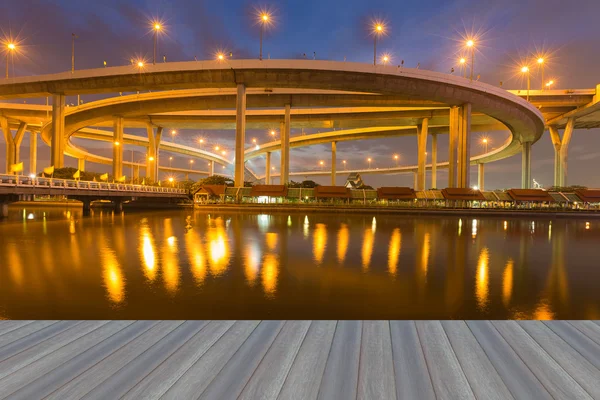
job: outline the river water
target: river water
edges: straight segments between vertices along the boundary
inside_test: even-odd
[[[98,318],[123,319],[284,318],[341,319],[600,319],[600,221],[531,219],[409,217],[384,215],[302,214],[229,214],[187,210],[120,213],[94,211],[91,217],[83,217],[80,209],[11,207],[9,218],[0,222],[0,317],[18,319]]]

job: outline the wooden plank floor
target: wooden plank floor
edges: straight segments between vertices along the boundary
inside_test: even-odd
[[[506,399],[600,399],[600,321],[223,321],[2,321],[0,325],[0,398],[21,399],[139,399]]]

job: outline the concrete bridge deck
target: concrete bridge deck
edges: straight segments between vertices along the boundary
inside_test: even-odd
[[[267,321],[5,321],[0,324],[0,391],[2,398],[21,399],[107,399],[188,399],[449,399],[585,399],[600,398],[600,321]]]

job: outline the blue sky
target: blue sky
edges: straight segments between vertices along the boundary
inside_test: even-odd
[[[322,59],[372,62],[373,44],[368,29],[369,21],[376,17],[385,21],[389,32],[379,43],[378,49],[392,54],[394,64],[404,60],[406,66],[449,72],[456,62],[462,36],[474,32],[480,34],[475,73],[481,75],[481,80],[496,85],[501,81],[506,88],[518,88],[524,85],[516,71],[518,65],[540,48],[552,53],[545,76],[556,78],[558,88],[591,88],[600,83],[600,39],[597,29],[600,2],[596,0],[496,0],[362,1],[356,0],[334,1],[320,0],[256,2],[241,0],[206,1],[144,1],[92,0],[44,1],[26,0],[0,3],[0,29],[3,35],[19,36],[24,52],[14,61],[16,75],[29,75],[62,71],[70,69],[71,33],[78,34],[76,64],[78,69],[100,67],[105,59],[109,65],[123,65],[136,55],[151,57],[152,39],[147,20],[157,17],[164,21],[167,32],[159,41],[159,56],[166,55],[167,60],[209,59],[217,49],[231,50],[236,58],[258,57],[258,31],[253,19],[256,8],[269,8],[273,13],[275,23],[264,38],[264,54],[273,58],[300,58],[303,53]],[[600,177],[589,172],[600,158],[600,131],[575,131],[570,154],[569,182],[600,186]],[[340,144],[337,159],[348,159],[359,165],[367,155],[376,154],[381,166],[386,166],[391,158],[384,150],[391,148],[404,156],[403,161],[410,165],[413,161],[417,139],[408,137]],[[511,159],[488,165],[486,183],[489,188],[520,185],[520,156]],[[547,185],[552,183],[552,149],[547,133],[533,148],[533,176]],[[328,159],[328,149],[324,145],[309,149],[292,151],[292,170]],[[412,176],[378,177],[365,178],[371,185],[412,184]],[[233,132],[214,132],[216,142],[231,143]],[[183,131],[180,139],[191,144],[198,131]],[[445,154],[445,140],[441,138],[440,153]],[[491,139],[499,144],[503,138],[501,134]],[[539,85],[539,77],[533,77],[532,85]],[[260,138],[261,132],[249,132]],[[40,148],[40,158],[47,153]],[[439,180],[446,182],[442,172]]]

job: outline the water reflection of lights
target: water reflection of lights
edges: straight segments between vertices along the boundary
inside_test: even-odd
[[[100,248],[100,253],[103,269],[103,273],[104,285],[107,291],[107,294],[110,301],[117,304],[123,302],[125,295],[125,279],[121,270],[121,267],[114,251],[106,245],[105,245]]]
[[[552,223],[550,220],[548,231],[548,238],[549,242],[551,240],[552,232]]]
[[[191,271],[195,281],[198,286],[202,285],[204,281],[207,272],[206,267],[206,262],[203,244],[198,234],[194,230],[190,230],[185,235],[185,244]]]
[[[179,285],[180,271],[178,255],[179,251],[178,250],[177,242],[173,236],[170,236],[167,240],[167,245],[162,247],[161,262],[163,279],[166,290],[172,294],[177,292]],[[174,240],[168,240],[172,238]]]
[[[586,222],[585,229],[588,230],[590,229],[590,222]]]
[[[509,305],[512,294],[513,284],[513,275],[514,261],[511,259],[509,259],[506,264],[505,269],[503,275],[503,283],[502,288],[503,298],[503,302],[505,306]]]
[[[535,223],[536,222],[532,221],[531,220],[530,231],[532,234],[535,233]]]
[[[503,223],[503,227],[506,232],[507,229],[507,221],[504,221]]]
[[[481,311],[485,311],[488,305],[489,289],[489,251],[487,247],[484,247],[481,251],[479,256],[476,277],[476,298],[478,307]]]
[[[141,223],[140,232],[140,243],[139,250],[140,256],[144,269],[143,268],[144,274],[148,280],[153,281],[156,276],[156,254],[153,237],[146,219],[143,219]]]
[[[225,272],[229,263],[229,250],[228,243],[222,220],[216,219],[214,228],[210,228],[207,232],[207,236],[209,256],[211,274],[214,276],[220,276]]]
[[[272,254],[266,254],[263,261],[262,272],[262,282],[264,291],[267,296],[273,296],[276,290],[279,268],[279,261],[276,255]]]
[[[278,240],[278,234],[273,232],[267,232],[265,236],[267,247],[270,251],[274,251],[276,249]]]
[[[372,229],[366,229],[364,233],[363,240],[362,253],[361,251],[362,259],[362,263],[363,271],[368,270],[370,263],[372,253],[373,249],[374,238],[374,234]]]
[[[472,238],[476,238],[477,234],[478,226],[478,220],[476,219],[475,218],[472,222]]]
[[[15,243],[9,242],[6,246],[6,255],[8,259],[8,265],[13,282],[20,287],[23,283],[24,276],[23,271],[23,267],[19,249]]]
[[[313,249],[314,257],[315,261],[319,264],[322,262],[325,250],[327,243],[327,229],[325,224],[319,223],[315,225],[315,228],[313,234]]]
[[[27,216],[28,221],[29,220],[33,220],[35,219],[35,215],[33,213],[29,213]]]
[[[534,312],[533,319],[538,320],[553,320],[554,318],[554,313],[550,307],[550,305],[545,301],[541,301],[537,306]]]
[[[264,232],[267,230],[270,224],[270,217],[269,215],[261,214],[259,215],[258,216],[258,226],[261,231]]]
[[[421,263],[421,270],[424,276],[426,277],[428,272],[428,264],[430,252],[430,242],[431,240],[430,233],[425,233],[422,246]]]
[[[303,235],[305,239],[308,238],[309,234],[309,223],[308,216],[305,216],[305,217],[303,225]]]
[[[388,258],[388,270],[389,274],[395,276],[397,271],[398,261],[401,248],[401,233],[399,228],[395,228],[391,236],[389,245]]]
[[[349,240],[349,230],[347,224],[342,223],[338,232],[337,249],[337,258],[339,263],[341,264],[344,262],[348,246]]]
[[[458,226],[458,236],[461,236],[462,230],[462,219],[459,219]]]
[[[373,217],[372,222],[372,230],[374,234],[376,230],[376,219],[377,218]]]
[[[287,226],[290,227],[292,226],[292,223],[291,216],[288,216],[287,222]]]
[[[69,223],[69,230],[70,234],[75,234],[76,232],[75,223],[74,219],[71,219]]]
[[[260,248],[256,242],[252,242],[247,245],[245,249],[244,266],[245,276],[247,281],[250,286],[253,286],[258,274],[260,266],[261,257]]]

